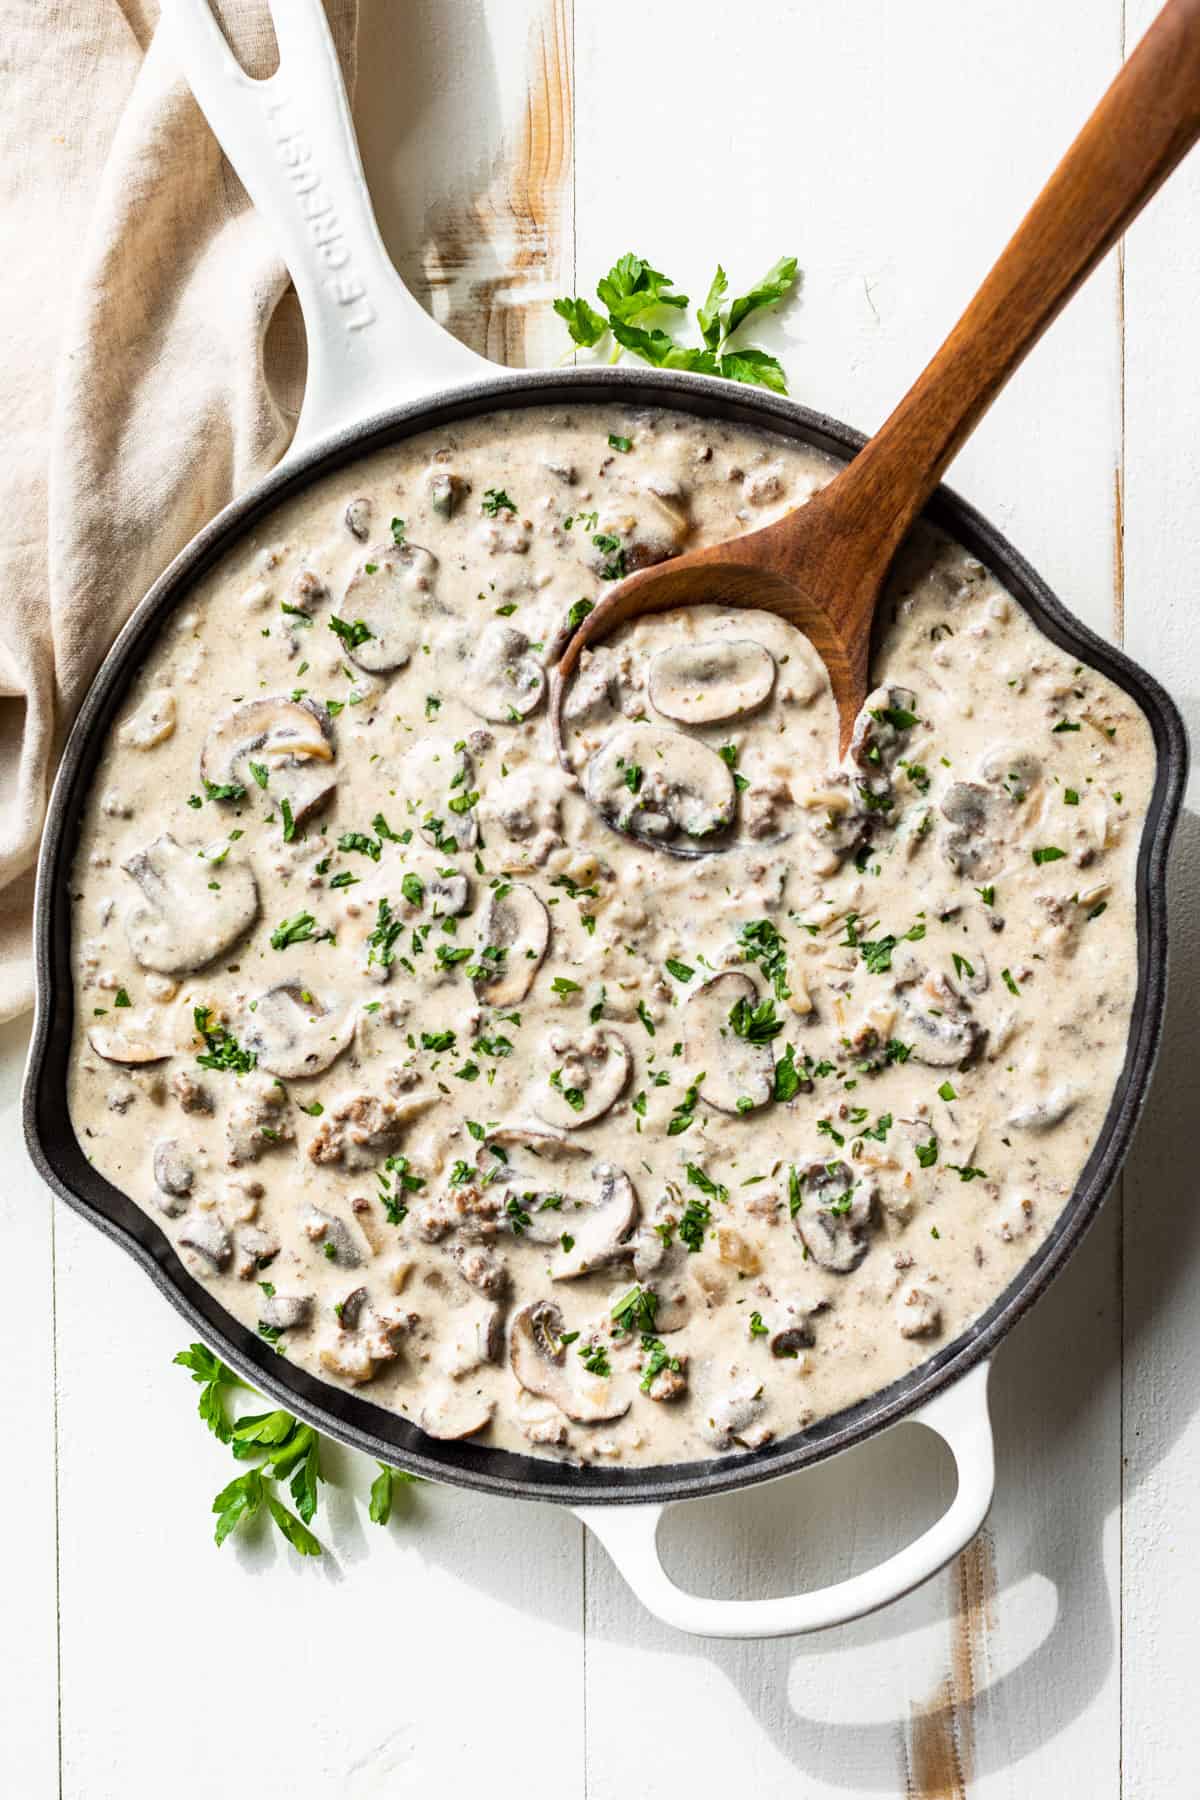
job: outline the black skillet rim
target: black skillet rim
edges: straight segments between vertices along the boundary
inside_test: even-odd
[[[341,430],[277,469],[208,524],[153,585],[120,634],[82,704],[54,783],[38,865],[34,926],[37,1002],[22,1102],[24,1132],[33,1164],[56,1194],[135,1258],[190,1326],[254,1387],[322,1431],[377,1459],[430,1478],[490,1493],[574,1505],[657,1503],[715,1495],[795,1472],[864,1440],[909,1415],[989,1355],[1072,1255],[1120,1169],[1146,1097],[1161,1037],[1167,952],[1166,867],[1188,766],[1187,739],[1176,705],[1155,679],[1076,619],[1003,536],[953,491],[939,487],[926,513],[992,570],[1053,642],[1097,667],[1138,703],[1152,726],[1157,758],[1155,783],[1141,838],[1136,874],[1138,986],[1126,1059],[1100,1137],[1051,1233],[988,1310],[965,1332],[904,1377],[842,1412],[755,1452],[645,1469],[578,1467],[464,1442],[433,1441],[409,1421],[292,1366],[224,1311],[211,1292],[187,1273],[160,1228],[86,1162],[67,1117],[67,1075],[73,1018],[68,881],[84,797],[109,723],[166,614],[229,545],[275,505],[326,473],[410,435],[503,407],[598,404],[663,407],[773,430],[845,459],[863,444],[864,434],[791,400],[700,376],[619,368],[508,374],[404,405]]]

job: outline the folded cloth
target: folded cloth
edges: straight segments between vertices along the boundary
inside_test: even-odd
[[[155,0],[0,0],[6,80],[0,127],[4,196],[0,225],[5,274],[0,293],[6,423],[0,460],[0,1019],[32,1004],[30,930],[33,872],[54,765],[80,701],[114,637],[152,581],[205,522],[278,460],[290,442],[303,383],[303,333],[283,265],[212,136],[160,31]],[[224,0],[214,7],[244,68],[263,76],[275,65],[274,41],[264,0]],[[358,0],[325,0],[347,81],[353,81]]]

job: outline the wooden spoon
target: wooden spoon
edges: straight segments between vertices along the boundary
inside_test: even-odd
[[[827,667],[838,712],[840,751],[844,753],[867,692],[872,622],[894,554],[956,453],[1042,333],[1200,135],[1200,0],[1170,0],[1124,65],[943,346],[883,426],[836,477],[808,501],[765,528],[636,572],[613,586],[574,633],[558,665],[551,688],[551,721],[560,760],[569,768],[562,731],[563,697],[583,648],[632,617],[702,601],[760,608],[777,614],[809,637]]]

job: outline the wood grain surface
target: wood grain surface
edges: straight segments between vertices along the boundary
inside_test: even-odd
[[[1184,1800],[1197,1790],[1200,1726],[1191,1673],[1200,1588],[1200,1337],[1195,1300],[1200,1234],[1189,1161],[1200,1103],[1200,830],[1193,793],[1174,864],[1175,969],[1163,1059],[1125,1180],[1066,1272],[1001,1350],[993,1382],[1000,1486],[987,1530],[950,1571],[880,1615],[811,1640],[745,1645],[684,1640],[650,1620],[569,1514],[427,1487],[410,1494],[385,1532],[365,1518],[372,1466],[335,1451],[345,1483],[321,1511],[329,1557],[308,1565],[268,1539],[214,1549],[208,1507],[229,1460],[195,1420],[192,1386],[170,1358],[189,1334],[132,1263],[43,1191],[26,1164],[13,1108],[25,1028],[1,1032],[0,1251],[12,1276],[0,1316],[6,1402],[0,1526],[7,1551],[0,1651],[0,1792],[6,1800],[202,1800],[240,1790],[264,1800],[524,1793],[535,1779],[566,1800],[753,1794],[756,1800],[1062,1800]],[[556,362],[567,346],[549,300],[585,288],[628,248],[702,295],[718,257],[737,283],[793,252],[804,270],[800,298],[760,334],[786,364],[795,396],[871,431],[942,339],[1154,10],[1146,0],[866,0],[854,7],[785,0],[651,7],[621,0],[364,0],[357,116],[388,246],[417,293],[468,341],[511,362]],[[1075,612],[1156,670],[1196,720],[1200,672],[1195,569],[1200,566],[1200,162],[1191,161],[1034,351],[953,467],[950,480],[1015,540]],[[732,1597],[845,1575],[913,1535],[948,1499],[950,1459],[920,1427],[907,1428],[773,1488],[677,1508],[663,1535],[670,1571],[687,1586]]]

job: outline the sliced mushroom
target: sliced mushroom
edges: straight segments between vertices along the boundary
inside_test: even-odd
[[[466,876],[435,873],[424,878],[425,905],[433,918],[461,917],[468,909],[470,897],[470,885]]]
[[[289,1080],[318,1074],[329,1068],[352,1040],[357,1022],[354,1007],[327,1005],[299,979],[293,979],[263,992],[241,1013],[237,1035],[244,1048],[255,1053],[259,1067],[276,1076]]]
[[[527,1392],[552,1401],[569,1418],[580,1423],[597,1423],[620,1418],[630,1409],[631,1395],[611,1378],[588,1374],[579,1356],[570,1356],[562,1341],[564,1322],[560,1308],[545,1300],[528,1303],[513,1318],[510,1334],[510,1363],[518,1382]]]
[[[569,1196],[558,1216],[561,1221],[560,1251],[550,1262],[550,1275],[553,1280],[569,1280],[585,1275],[632,1254],[631,1236],[638,1219],[637,1195],[627,1174],[618,1166],[602,1162],[589,1169],[591,1192],[586,1196]],[[573,1240],[568,1249],[563,1237]]]
[[[321,1254],[342,1268],[358,1268],[364,1260],[355,1237],[347,1224],[337,1216],[310,1204],[304,1210],[302,1221],[304,1230],[310,1241],[320,1246]],[[345,1308],[354,1297],[343,1303],[343,1322],[349,1328],[352,1323],[345,1320]]]
[[[673,730],[646,724],[634,724],[615,729],[587,762],[584,785],[589,802],[606,821],[622,833],[656,844],[671,844],[680,836],[698,841],[713,838],[732,824],[735,802],[733,772],[715,752],[699,740]]]
[[[899,686],[878,688],[869,694],[856,721],[848,752],[849,758],[862,773],[868,791],[876,795],[887,792],[889,785],[888,778],[899,760],[916,720],[916,695],[910,690]]]
[[[368,634],[361,642],[347,646],[347,656],[362,669],[380,673],[405,667],[420,645],[429,617],[442,609],[435,598],[436,559],[427,549],[412,543],[390,544],[371,549],[349,583],[336,615],[349,628],[364,627]]]
[[[583,728],[611,718],[616,709],[619,696],[617,663],[612,650],[601,644],[594,651],[586,649],[582,652],[577,670],[563,703],[562,716],[568,727]]]
[[[538,707],[545,691],[545,672],[536,655],[530,653],[528,636],[508,625],[492,622],[465,645],[470,658],[458,684],[458,692],[467,705],[482,718],[492,722],[512,722],[525,718]]]
[[[658,713],[686,724],[698,725],[742,717],[766,703],[775,682],[776,667],[771,653],[756,640],[715,638],[666,648],[652,658],[649,670],[649,695]]]
[[[451,472],[433,469],[426,480],[432,511],[440,517],[448,519],[454,515],[462,501],[470,490],[470,484],[463,477]]]
[[[1011,800],[1023,800],[1040,779],[1042,770],[1041,760],[1035,753],[1019,745],[1004,743],[990,747],[980,759],[979,770],[982,779],[990,784],[1003,788]]]
[[[943,856],[953,871],[964,876],[985,875],[994,872],[998,849],[994,840],[996,796],[987,788],[977,783],[954,782],[942,798],[940,810],[952,829],[942,832],[940,843]]]
[[[446,1384],[425,1395],[418,1417],[419,1426],[427,1435],[442,1440],[461,1440],[477,1434],[490,1423],[494,1410],[494,1402],[481,1393],[453,1384]]]
[[[122,866],[141,891],[142,899],[130,908],[123,922],[132,953],[142,967],[167,975],[195,972],[205,967],[237,941],[258,916],[259,902],[257,883],[249,865],[229,855],[216,868],[200,847],[179,845],[170,833],[165,833],[143,850],[134,854]]]
[[[687,521],[680,510],[651,492],[643,490],[631,496],[628,502],[619,498],[599,516],[596,530],[585,537],[585,561],[602,580],[609,581],[679,554],[688,534]]]
[[[180,1243],[196,1251],[206,1259],[216,1272],[227,1266],[232,1251],[230,1235],[221,1220],[216,1215],[192,1213],[187,1219],[179,1234]]]
[[[293,1330],[309,1324],[316,1298],[310,1294],[287,1295],[276,1293],[270,1296],[263,1295],[260,1301],[258,1315],[260,1324],[271,1330]]]
[[[802,1203],[794,1216],[795,1227],[809,1255],[824,1269],[843,1274],[853,1271],[862,1262],[870,1246],[868,1231],[874,1214],[877,1191],[873,1181],[857,1180],[848,1165],[838,1160],[828,1162],[814,1161],[798,1169]]]
[[[511,1216],[513,1206],[529,1220],[522,1225],[521,1235],[530,1242],[542,1244],[557,1243],[564,1229],[562,1219],[573,1175],[582,1174],[582,1161],[588,1154],[585,1147],[567,1138],[522,1128],[508,1128],[492,1133],[480,1147],[475,1160],[482,1185],[497,1203],[497,1216]]]
[[[1008,1115],[1007,1123],[1011,1127],[1022,1130],[1043,1131],[1050,1129],[1062,1122],[1074,1108],[1077,1103],[1077,1093],[1068,1085],[1062,1084],[1054,1088],[1048,1093],[1017,1108]]]
[[[249,1280],[268,1267],[278,1255],[281,1247],[277,1236],[256,1226],[244,1225],[235,1233],[236,1257],[235,1272],[242,1280]]]
[[[353,499],[348,503],[344,514],[346,526],[354,537],[360,541],[365,542],[369,534],[373,507],[369,497],[361,496]]]
[[[774,1086],[774,1057],[771,1041],[757,1042],[735,1031],[735,1018],[750,1030],[749,1015],[759,1003],[759,991],[751,977],[739,971],[726,971],[714,977],[695,990],[686,1003],[684,1015],[685,1059],[688,1067],[706,1072],[701,1088],[701,1099],[719,1111],[736,1115],[758,1109],[771,1100]]]
[[[929,993],[930,983],[939,981],[937,976],[926,977],[922,991],[929,999],[924,1005],[905,988],[898,990],[899,1016],[896,1034],[904,1041],[911,1041],[911,1053],[919,1061],[933,1067],[966,1067],[979,1056],[987,1036],[972,1016],[962,1010],[963,1001],[944,977],[936,994]]]
[[[155,1182],[161,1193],[169,1199],[181,1200],[192,1192],[195,1180],[195,1164],[193,1158],[173,1139],[162,1139],[156,1144],[153,1155],[153,1170]],[[183,1206],[164,1205],[162,1209],[170,1214],[183,1211]]]
[[[548,1034],[538,1062],[551,1065],[549,1079],[538,1076],[532,1108],[539,1118],[560,1129],[570,1129],[592,1123],[609,1111],[626,1087],[633,1062],[624,1039],[613,1029],[597,1026],[576,1038],[557,1028]]]
[[[455,1380],[472,1373],[483,1365],[500,1361],[504,1345],[504,1310],[496,1301],[487,1298],[479,1299],[473,1293],[468,1296],[468,1303],[458,1308],[452,1316],[445,1348],[445,1370]]]
[[[525,998],[548,949],[550,929],[549,912],[536,892],[525,883],[514,882],[492,890],[476,958],[481,973],[472,979],[476,997],[494,1007],[510,1006]]]
[[[297,701],[282,695],[246,701],[218,720],[206,738],[200,761],[200,775],[209,788],[235,790],[227,796],[236,801],[265,783],[266,797],[280,806],[286,798],[294,821],[301,824],[327,799],[336,786],[332,721],[324,709],[306,698]]]
[[[150,1025],[132,1019],[119,1025],[107,1026],[95,1025],[89,1028],[87,1036],[93,1050],[107,1061],[125,1065],[144,1065],[164,1060],[174,1054],[174,1046],[163,1042],[156,1034],[157,1020]]]

